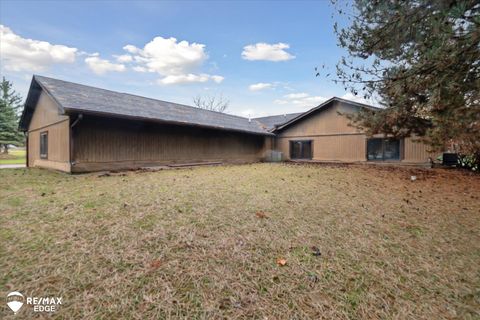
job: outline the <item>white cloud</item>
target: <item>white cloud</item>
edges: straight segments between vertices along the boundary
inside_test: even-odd
[[[269,88],[272,88],[273,85],[270,83],[260,83],[262,82],[254,84],[253,84],[249,86],[249,90],[252,91],[258,91]]]
[[[164,85],[180,84],[195,83],[203,83],[211,80],[217,83],[222,82],[224,78],[220,76],[215,76],[217,75],[212,76],[207,74],[182,74],[178,75],[170,75],[165,77],[158,80],[158,83]]]
[[[176,84],[193,83],[198,82],[203,83],[208,81],[209,79],[208,75],[182,74],[178,75],[170,75],[158,80],[158,83],[161,84],[165,85]]]
[[[222,82],[224,78],[218,75],[211,75],[203,73],[199,74],[194,72],[208,59],[208,54],[206,53],[204,44],[192,43],[185,41],[178,42],[176,38],[165,38],[158,36],[141,48],[136,47],[132,45],[127,45],[122,48],[134,56],[131,58],[135,65],[132,70],[139,72],[149,72],[156,73],[162,76],[157,83],[164,84],[201,83],[211,81],[218,83]]]
[[[368,104],[372,104],[371,101],[369,101],[365,99],[361,96],[357,95],[357,96],[350,92],[348,92],[341,97],[343,99],[344,99],[360,103]]]
[[[274,103],[277,104],[282,104],[280,105],[288,104],[289,102],[289,101],[281,99],[278,99],[274,100]]]
[[[367,99],[365,99],[362,95],[358,95],[356,96],[350,92],[346,92],[341,98],[352,101],[365,104],[376,107],[381,108],[382,108],[382,104],[381,104],[378,96],[374,96]]]
[[[208,57],[204,49],[206,45],[194,43],[191,44],[186,41],[181,41],[177,43],[177,39],[173,38],[169,38],[155,37],[152,41],[146,44],[142,50],[131,45],[123,47],[130,53],[137,53],[136,59],[139,63],[144,65],[150,72],[156,72],[162,75],[175,75],[184,74],[201,65]]]
[[[123,55],[114,55],[115,59],[116,57],[117,62],[122,63],[126,63],[131,62],[133,61],[133,57],[131,55],[125,54]]]
[[[284,96],[285,98],[290,99],[298,99],[305,98],[309,96],[309,94],[305,93],[291,93],[293,94],[288,94]]]
[[[241,116],[249,118],[247,117],[251,117],[250,118],[254,115],[255,115],[255,111],[252,109],[247,109],[240,112],[240,114]]]
[[[267,116],[269,115],[267,112],[263,111],[256,111],[261,107],[256,107],[258,108],[251,108],[240,111],[235,113],[236,114],[243,117],[248,118],[252,118],[250,119]]]
[[[213,81],[217,83],[221,83],[224,79],[224,77],[222,76],[216,75],[212,75],[214,76],[210,76],[210,77]]]
[[[132,45],[127,45],[123,47],[124,50],[132,54],[135,54],[139,52],[140,50],[134,46]]]
[[[36,72],[45,70],[50,66],[57,63],[75,63],[77,48],[70,47],[63,45],[55,45],[48,42],[24,38],[16,34],[9,28],[0,24],[0,37],[1,41],[0,48],[0,57],[2,65],[8,70],[15,71],[21,71]]]
[[[161,78],[156,82],[163,84],[172,84],[202,82],[210,81],[214,83],[220,83],[224,80],[224,76],[201,73],[197,71],[208,58],[204,44],[190,43],[186,41],[178,41],[174,38],[168,38],[156,37],[142,48],[128,44],[122,48],[128,53],[119,55],[113,55],[114,60],[101,59],[99,52],[90,53],[62,45],[56,45],[43,41],[23,38],[4,25],[0,25],[0,63],[6,70],[34,72],[43,71],[56,63],[74,63],[77,56],[81,57],[85,56],[84,62],[94,73],[100,75],[110,72],[122,72],[127,70],[127,64],[134,72],[150,72],[159,74]]]
[[[85,62],[88,66],[95,74],[100,75],[113,71],[116,72],[122,72],[126,70],[126,69],[125,65],[121,64],[116,64],[104,59],[102,59],[97,56],[90,56],[85,59]]]
[[[326,101],[328,99],[322,96],[308,96],[310,97],[305,97],[301,99],[296,99],[291,102],[294,104],[304,106],[310,106],[312,107],[322,103]]]
[[[148,72],[148,70],[144,67],[138,66],[136,66],[132,68],[134,71],[139,72]]]
[[[311,96],[307,93],[301,92],[303,93],[296,93],[288,94],[283,96],[283,99],[280,99],[274,100],[275,105],[276,104],[286,105],[288,104],[303,107],[313,107],[327,100],[328,99],[322,96]]]
[[[272,44],[262,43],[258,43],[253,45],[248,45],[243,48],[242,59],[255,61],[253,60],[278,61],[285,61],[290,60],[296,57],[284,50],[290,48],[289,44],[282,43]]]

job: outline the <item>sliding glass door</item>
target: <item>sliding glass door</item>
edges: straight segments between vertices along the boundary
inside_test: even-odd
[[[290,141],[290,158],[293,159],[312,159],[312,141],[310,140],[301,140],[299,141]]]
[[[395,139],[387,138],[389,139],[379,138],[371,138],[373,139],[368,139],[367,144],[367,160],[372,161],[383,161],[400,160],[400,139]]]

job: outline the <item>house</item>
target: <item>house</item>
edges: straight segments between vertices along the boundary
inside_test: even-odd
[[[427,161],[429,156],[426,146],[409,139],[396,140],[379,137],[371,138],[348,125],[348,119],[337,112],[353,112],[368,106],[337,98],[332,98],[319,106],[304,113],[250,119],[222,113],[204,110],[184,105],[127,94],[35,75],[32,80],[20,122],[20,129],[27,134],[27,166],[48,168],[69,172],[85,172],[103,170],[128,169],[158,165],[221,162],[253,162],[265,160],[272,150],[283,152],[284,159],[306,159],[336,161],[394,161],[419,163]]]
[[[333,97],[318,106],[292,118],[277,124],[270,131],[276,133],[273,148],[283,153],[285,159],[289,160],[296,159],[310,159],[321,161],[363,162],[367,161],[397,162],[417,164],[429,162],[429,158],[434,158],[435,154],[431,153],[426,145],[418,141],[418,137],[410,137],[403,139],[385,138],[382,134],[369,137],[358,129],[351,125],[350,120],[344,115],[357,112],[362,108],[377,109],[371,106],[339,98]]]

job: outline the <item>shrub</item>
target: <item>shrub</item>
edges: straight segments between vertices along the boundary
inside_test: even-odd
[[[480,166],[480,152],[476,153],[464,155],[465,154],[459,154],[458,161],[459,167],[463,168],[477,172],[479,172]]]

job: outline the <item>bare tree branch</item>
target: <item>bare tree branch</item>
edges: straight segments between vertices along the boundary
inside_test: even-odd
[[[223,112],[222,113],[226,111],[229,105],[230,101],[222,96],[224,95],[222,94],[218,95],[216,95],[210,96],[208,95],[203,97],[199,95],[193,98],[193,103],[195,107],[202,109],[219,112]]]

